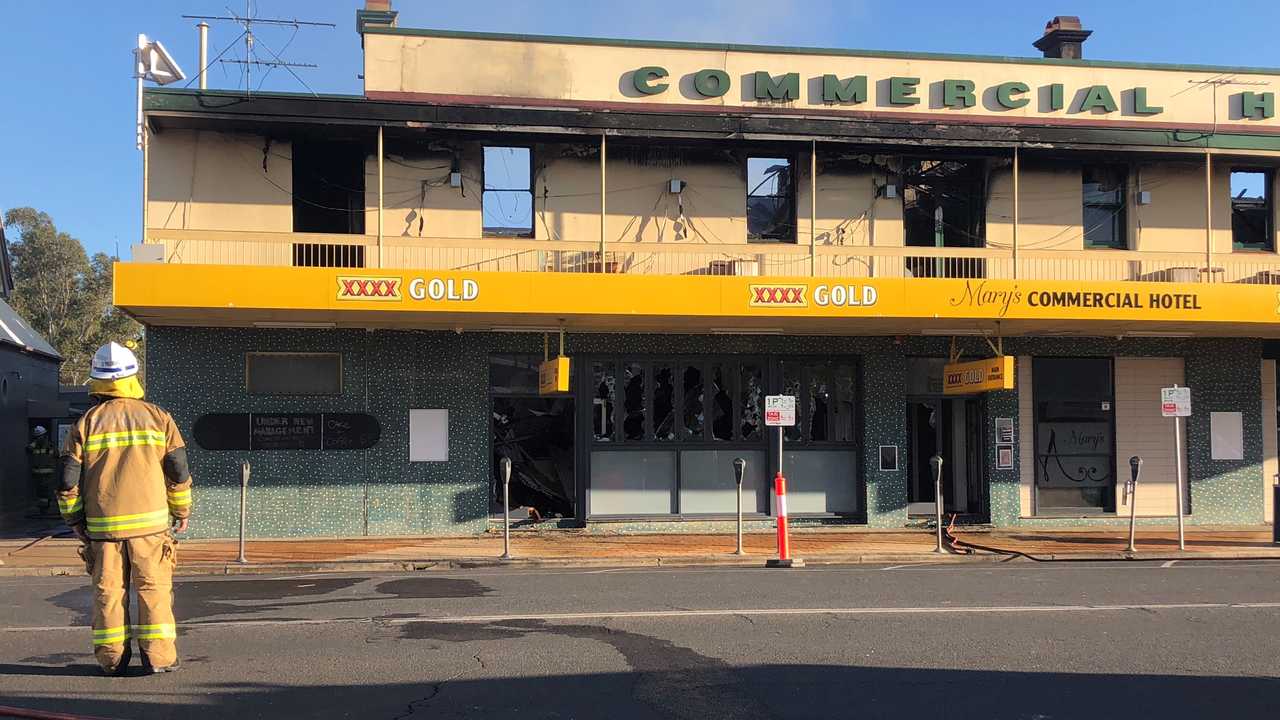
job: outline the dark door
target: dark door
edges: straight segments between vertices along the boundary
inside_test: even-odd
[[[986,501],[981,404],[977,398],[928,397],[909,400],[908,405],[908,426],[910,446],[908,457],[908,512],[912,515],[932,515],[935,511],[935,482],[931,458],[935,453],[943,457],[942,487],[945,512],[965,515],[982,513]]]

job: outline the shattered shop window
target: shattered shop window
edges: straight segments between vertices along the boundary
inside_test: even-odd
[[[1231,206],[1233,250],[1275,251],[1273,216],[1272,171],[1257,169],[1233,169],[1230,174]]]
[[[749,242],[796,242],[796,222],[794,165],[791,159],[774,157],[748,157],[747,162],[747,226]]]

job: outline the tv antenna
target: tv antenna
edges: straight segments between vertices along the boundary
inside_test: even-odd
[[[258,81],[260,86],[275,68],[282,68],[313,95],[317,95],[316,91],[293,69],[298,68],[317,68],[318,64],[289,62],[282,56],[301,29],[319,27],[336,28],[334,23],[284,18],[257,18],[253,0],[245,0],[245,13],[241,16],[228,7],[226,16],[182,15],[184,19],[235,23],[242,28],[241,33],[226,46],[212,62],[221,62],[225,64],[240,66],[246,95],[251,95],[253,90],[253,73],[255,68],[267,68]],[[260,39],[255,32],[255,26],[293,27],[294,33],[278,53]],[[240,40],[243,40],[244,59],[233,58],[223,59],[222,55]],[[202,77],[208,69],[208,65],[198,69],[197,78]],[[266,51],[267,57],[260,54],[259,49]]]
[[[1212,76],[1206,79],[1192,80],[1187,81],[1191,87],[1174,94],[1179,95],[1192,89],[1203,89],[1207,87],[1212,88],[1213,125],[1209,136],[1216,134],[1219,121],[1218,116],[1218,91],[1220,87],[1235,86],[1266,86],[1271,84],[1265,81],[1247,81],[1238,79],[1235,75],[1225,73]]]

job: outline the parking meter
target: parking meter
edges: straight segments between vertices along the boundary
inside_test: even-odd
[[[930,459],[930,465],[934,474],[935,486],[936,544],[935,553],[946,553],[943,543],[943,531],[942,526],[943,506],[942,477],[943,459],[940,454],[935,454]]]
[[[503,559],[511,559],[510,544],[510,523],[509,486],[512,470],[512,461],[504,454],[499,461],[499,469],[503,484],[503,506],[504,528],[504,548]]]
[[[1143,461],[1139,456],[1132,456],[1129,460],[1131,475],[1129,480],[1125,483],[1124,490],[1125,502],[1130,506],[1130,522],[1128,552],[1136,552],[1135,540],[1136,528],[1136,487],[1140,474]]]
[[[735,479],[737,494],[737,529],[736,534],[737,538],[735,555],[744,555],[742,537],[742,525],[743,521],[742,498],[742,488],[747,462],[744,458],[738,457],[733,460],[733,468]]]

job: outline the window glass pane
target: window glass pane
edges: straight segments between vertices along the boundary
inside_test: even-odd
[[[833,415],[832,440],[846,442],[850,442],[855,440],[856,389],[854,368],[849,365],[836,365],[834,371],[834,394],[832,400]]]
[[[614,429],[615,371],[612,363],[595,363],[592,370],[593,384],[593,401],[592,412],[593,433],[595,441],[614,441]]]
[[[491,147],[483,147],[484,171],[484,190],[530,190],[530,149],[522,147]]]
[[[531,157],[529,148],[517,147],[483,147],[483,174],[484,178],[482,200],[483,231],[490,234],[515,235],[531,235],[533,227],[533,202],[531,180]]]
[[[733,440],[733,402],[731,389],[728,385],[729,377],[726,372],[724,365],[717,363],[712,366],[711,372],[712,390],[711,402],[712,420],[712,440]]]
[[[740,371],[740,407],[739,426],[742,440],[757,440],[761,438],[762,422],[763,391],[762,372],[760,366],[752,363],[742,363]]]
[[[1125,216],[1127,169],[1121,166],[1103,165],[1086,165],[1082,169],[1083,218],[1085,247],[1123,249],[1127,247],[1126,220]]]
[[[1230,176],[1233,244],[1234,249],[1251,250],[1274,250],[1271,201],[1270,174],[1263,171],[1232,171]]]
[[[798,405],[801,403],[801,373],[802,365],[797,362],[783,362],[783,383],[781,395],[796,396]],[[801,441],[804,437],[803,429],[806,420],[803,416],[803,408],[798,406],[797,410],[796,425],[783,428],[785,441]]]
[[[847,450],[825,450],[801,449],[787,451],[784,459],[787,481],[787,504],[789,513],[850,513],[858,511],[860,503],[856,477],[857,457],[855,452]]]
[[[735,514],[737,506],[737,492],[732,461],[739,456],[747,461],[743,481],[743,513],[768,513],[769,496],[768,461],[764,450],[732,450],[682,450],[680,454],[680,468],[679,513],[684,514],[715,513],[720,514]]]
[[[623,434],[625,440],[645,440],[645,407],[644,366],[638,363],[623,363],[624,391],[624,417]]]
[[[676,467],[674,448],[670,450],[638,451],[605,450],[591,452],[590,509],[591,515],[626,515],[669,514],[673,512],[673,495]]]
[[[676,438],[675,400],[674,371],[669,365],[655,365],[654,370],[654,404],[653,408],[655,440],[672,440]]]
[[[540,357],[535,355],[491,355],[489,359],[489,384],[492,393],[501,395],[520,394],[539,395],[539,371]]]
[[[513,235],[529,235],[532,231],[532,194],[527,191],[485,191],[482,198],[483,231],[490,234]]]
[[[249,394],[282,395],[341,395],[342,389],[341,355],[337,353],[248,353],[247,358],[247,390]]]
[[[829,378],[830,370],[826,365],[818,364],[808,366],[808,398],[807,409],[809,416],[809,439],[813,441],[826,441],[831,439],[829,431],[829,414],[831,387]]]
[[[1035,358],[1033,366],[1033,379],[1035,414],[1036,478],[1036,505],[1039,512],[1061,509],[1103,511],[1113,505],[1115,456],[1112,369],[1110,360],[1105,358]]]
[[[691,365],[686,365],[683,371],[683,426],[686,436],[699,440],[704,438],[703,373],[701,366]]]
[[[795,240],[794,178],[792,162],[785,158],[762,158],[755,157],[747,159],[747,219],[749,240]]]

